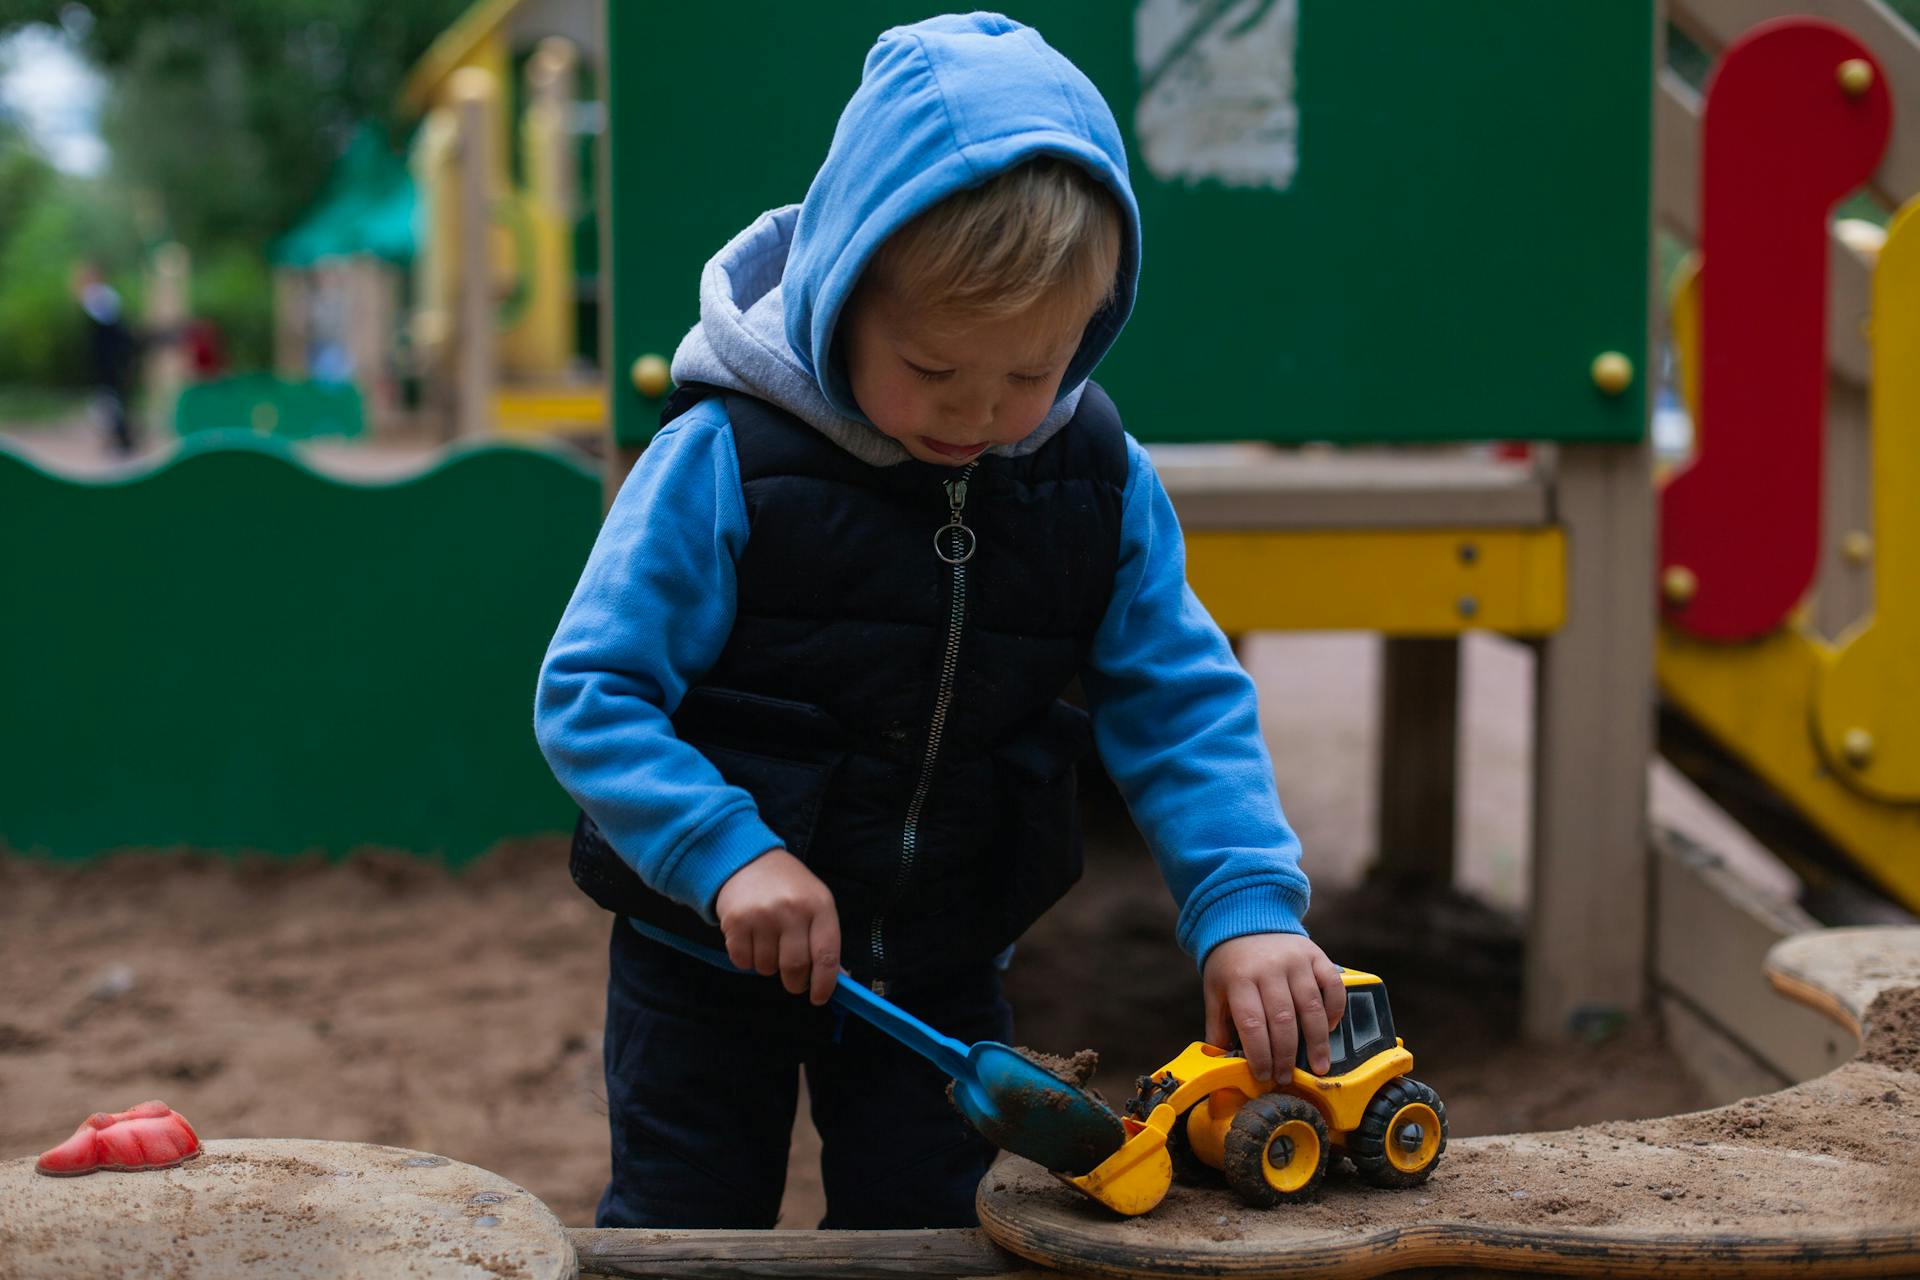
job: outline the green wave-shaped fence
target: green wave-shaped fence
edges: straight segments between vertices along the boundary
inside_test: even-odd
[[[530,729],[536,667],[588,553],[600,520],[600,485],[594,472],[553,451],[496,445],[450,452],[421,474],[374,484],[340,480],[313,469],[284,441],[197,436],[153,468],[95,480],[58,476],[0,444],[0,846],[74,859],[124,847],[175,846],[288,854],[382,846],[464,861],[504,838],[565,829],[573,811],[541,760]]]

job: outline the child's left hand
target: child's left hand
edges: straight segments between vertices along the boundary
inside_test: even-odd
[[[1244,935],[1218,944],[1208,955],[1203,968],[1207,1042],[1222,1047],[1238,1042],[1253,1074],[1261,1080],[1272,1080],[1276,1070],[1286,1071],[1294,1062],[1298,1037],[1304,1036],[1312,1072],[1322,1075],[1330,1065],[1328,1032],[1343,1016],[1347,997],[1338,969],[1308,937],[1288,932]]]

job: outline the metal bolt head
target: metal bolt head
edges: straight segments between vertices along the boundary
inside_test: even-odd
[[[1873,542],[1870,534],[1862,530],[1851,530],[1842,539],[1842,552],[1845,559],[1850,563],[1857,565],[1865,564],[1872,558]]]
[[[1855,726],[1846,730],[1842,737],[1841,748],[1843,756],[1848,764],[1855,769],[1864,769],[1871,765],[1875,743],[1872,735],[1867,729]]]
[[[1291,1139],[1284,1136],[1276,1136],[1268,1147],[1267,1162],[1276,1169],[1283,1169],[1291,1162],[1294,1152],[1294,1145]]]
[[[1668,566],[1662,576],[1662,591],[1667,601],[1674,606],[1683,606],[1694,600],[1698,590],[1698,580],[1693,571],[1682,565]]]
[[[665,358],[657,354],[649,353],[637,358],[631,368],[631,378],[633,386],[642,395],[649,398],[658,398],[666,394],[672,384],[669,365]]]
[[[1611,396],[1619,396],[1631,385],[1634,373],[1633,363],[1626,355],[1617,351],[1605,351],[1596,356],[1591,364],[1590,373],[1594,385],[1604,394]]]
[[[1470,566],[1476,563],[1479,557],[1479,551],[1477,545],[1471,542],[1462,542],[1458,548],[1458,558],[1461,564]]]
[[[1479,604],[1476,597],[1470,595],[1460,597],[1456,603],[1456,610],[1459,616],[1464,619],[1471,619],[1478,615],[1479,609]]]
[[[1850,97],[1858,98],[1866,93],[1874,84],[1875,72],[1872,64],[1864,58],[1851,58],[1840,63],[1836,70],[1836,79],[1842,90]]]
[[[1397,1143],[1403,1151],[1411,1152],[1418,1151],[1424,1140],[1424,1131],[1423,1126],[1417,1123],[1410,1123],[1403,1126],[1396,1136]]]

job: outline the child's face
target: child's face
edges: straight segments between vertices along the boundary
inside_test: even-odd
[[[1007,319],[951,323],[900,302],[886,289],[865,290],[850,307],[845,329],[847,366],[852,392],[863,413],[886,435],[902,444],[915,459],[955,467],[974,460],[989,447],[1017,442],[1033,431],[1050,411],[1069,362],[1077,350],[1090,315],[1044,314],[1046,308]]]

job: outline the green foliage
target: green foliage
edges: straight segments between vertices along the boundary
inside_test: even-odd
[[[122,202],[101,198],[102,183],[48,173],[35,202],[19,210],[13,226],[0,225],[0,336],[0,382],[72,387],[85,386],[90,370],[86,327],[72,286],[74,268],[83,260],[98,262],[120,292],[129,314],[137,314],[137,246]]]
[[[166,224],[155,228],[202,254],[223,240],[263,244],[289,227],[313,199],[357,121],[387,118],[406,72],[434,38],[467,7],[468,0],[91,0],[82,7],[90,17],[68,22],[87,56],[108,73],[113,85],[102,125],[116,171],[130,187],[157,192]],[[0,28],[49,16],[47,0],[0,0]]]

